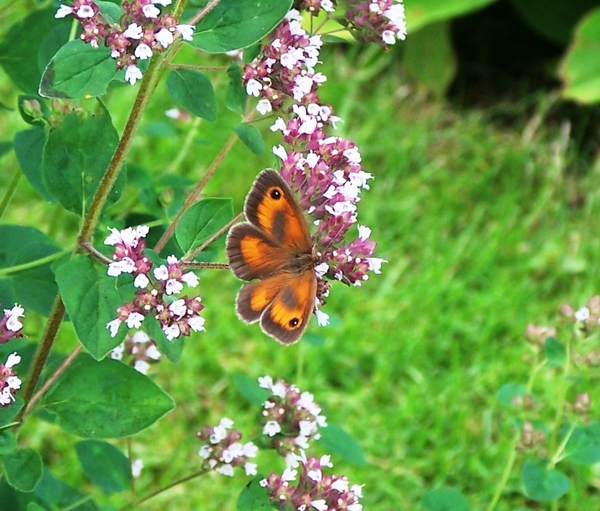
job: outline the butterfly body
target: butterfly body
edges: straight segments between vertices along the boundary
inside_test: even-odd
[[[301,209],[288,186],[278,173],[271,169],[266,169],[258,175],[246,199],[244,210],[247,220],[231,228],[227,240],[226,250],[232,272],[239,278],[246,281],[258,280],[244,285],[238,294],[236,307],[239,317],[246,322],[253,323],[259,321],[264,332],[285,344],[293,343],[299,339],[305,330],[314,309],[317,290],[317,280],[314,268],[318,262],[312,251],[312,243],[307,224]]]

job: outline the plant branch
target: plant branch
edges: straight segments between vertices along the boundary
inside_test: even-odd
[[[0,218],[2,217],[15,191],[22,176],[22,172],[18,170],[14,175],[5,192],[0,203]]]

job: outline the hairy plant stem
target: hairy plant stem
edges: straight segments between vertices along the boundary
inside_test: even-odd
[[[158,254],[166,244],[172,235],[179,221],[183,215],[197,200],[201,192],[218,167],[229,152],[237,140],[237,135],[233,133],[213,161],[200,182],[188,197],[185,203],[154,247],[154,251]]]
[[[134,506],[137,506],[147,501],[172,488],[178,485],[201,476],[207,472],[206,468],[200,470],[182,478],[172,482],[167,485],[152,492],[133,503],[128,504],[119,509],[118,511],[126,511],[134,508]]]
[[[486,511],[494,511],[499,501],[506,486],[516,460],[517,454],[517,447],[519,440],[521,437],[521,431],[517,430],[511,440],[509,457],[506,462],[502,475],[494,493],[493,497]],[[531,394],[536,374],[546,365],[546,361],[539,362],[536,360],[529,378],[526,388],[526,394]]]
[[[2,217],[15,191],[22,176],[22,172],[20,170],[15,173],[4,194],[0,203],[0,218]]]

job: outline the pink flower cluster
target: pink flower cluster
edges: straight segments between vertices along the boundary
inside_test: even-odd
[[[291,456],[301,448],[306,450],[309,446],[309,441],[320,438],[319,428],[327,426],[326,417],[321,414],[321,409],[314,401],[313,395],[308,392],[302,392],[295,386],[281,379],[274,382],[270,376],[265,376],[258,379],[260,387],[268,390],[272,395],[263,403],[263,434],[269,438],[270,447],[274,449],[290,463]]]
[[[18,319],[24,316],[24,308],[17,304],[16,303],[12,309],[4,309],[4,314],[0,321],[0,344],[3,344],[14,338],[22,337],[23,323]]]
[[[197,433],[198,438],[205,443],[199,451],[199,455],[203,460],[203,466],[207,469],[213,470],[224,475],[233,476],[235,467],[243,466],[245,471],[246,475],[256,475],[257,471],[257,465],[247,459],[256,457],[259,448],[251,442],[243,444],[239,442],[242,435],[238,430],[232,429],[234,422],[227,418],[222,418],[218,425],[213,427],[206,426],[203,430]]]
[[[168,13],[162,13],[156,5],[167,6],[171,4],[171,0],[136,0],[123,2],[124,15],[120,18],[119,23],[108,23],[95,2],[91,0],[74,0],[71,6],[61,5],[55,15],[56,19],[71,15],[82,24],[81,40],[96,48],[102,43],[111,50],[111,57],[116,60],[117,69],[125,69],[125,79],[133,85],[138,80],[142,78],[142,72],[138,65],[138,61],[150,59],[154,52],[161,52],[168,48],[179,35],[186,41],[192,40],[194,27],[190,25],[178,24],[176,19]]]
[[[139,372],[146,375],[151,365],[160,361],[161,355],[154,341],[143,331],[138,331],[128,337],[126,340],[110,352],[110,357],[117,360],[125,361],[129,361],[132,366]]]
[[[363,507],[359,500],[362,496],[362,485],[350,485],[346,477],[324,474],[323,469],[333,467],[329,456],[323,456],[319,459],[312,457],[306,457],[302,450],[300,454],[295,456],[296,465],[301,464],[302,470],[296,486],[290,485],[298,476],[298,471],[290,467],[286,468],[281,476],[273,473],[259,483],[268,490],[271,502],[275,503],[282,509],[327,511],[332,510],[362,511]]]
[[[0,365],[0,407],[7,406],[14,402],[16,392],[21,386],[21,381],[18,377],[14,369],[14,366],[21,362],[21,358],[16,352],[9,355],[5,363]]]
[[[243,79],[247,93],[259,98],[257,109],[262,114],[278,109],[288,118],[278,117],[270,130],[282,132],[285,145],[276,146],[272,151],[282,160],[281,175],[299,195],[301,207],[316,218],[317,230],[313,236],[315,250],[321,262],[316,269],[319,280],[318,295],[319,306],[324,303],[329,290],[329,283],[322,278],[326,275],[352,285],[359,285],[368,278],[369,272],[380,273],[383,259],[374,257],[376,243],[370,240],[371,229],[357,224],[357,207],[361,190],[370,188],[367,181],[373,177],[362,168],[360,151],[352,141],[326,134],[329,127],[333,128],[340,119],[334,115],[332,107],[321,103],[316,90],[327,78],[313,69],[318,62],[321,40],[319,35],[309,36],[303,28],[298,11],[292,10],[275,30],[272,42],[264,48],[262,54],[244,68]],[[357,238],[346,240],[356,225]]]
[[[204,319],[198,314],[204,307],[199,296],[191,298],[184,296],[178,299],[173,299],[173,295],[180,293],[185,285],[195,288],[198,284],[198,277],[192,272],[184,273],[183,267],[175,256],[168,256],[166,264],[153,269],[153,264],[144,253],[145,245],[144,239],[149,230],[147,226],[139,226],[135,228],[130,227],[120,231],[111,227],[111,233],[105,240],[106,245],[115,246],[113,261],[108,267],[108,275],[115,277],[125,272],[134,276],[134,287],[138,288],[134,300],[125,304],[117,309],[117,318],[107,324],[112,336],[116,336],[121,324],[125,323],[128,328],[140,328],[145,317],[152,313],[158,321],[168,340],[173,340],[181,335],[188,336],[192,331],[204,331]]]
[[[383,46],[395,44],[396,40],[404,40],[406,36],[405,11],[402,0],[344,0],[348,7],[345,12],[344,17],[351,28],[353,28],[359,37],[366,41],[374,42]]]

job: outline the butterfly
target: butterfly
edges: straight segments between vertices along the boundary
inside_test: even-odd
[[[234,225],[229,232],[226,244],[226,252],[231,270],[239,278],[245,281],[257,281],[244,284],[237,295],[236,308],[238,316],[247,323],[259,322],[263,332],[285,345],[298,341],[304,332],[314,310],[317,291],[317,277],[314,269],[318,261],[313,254],[312,243],[307,223],[300,207],[288,186],[278,172],[272,169],[265,169],[257,176],[245,200],[244,211],[247,221]]]

